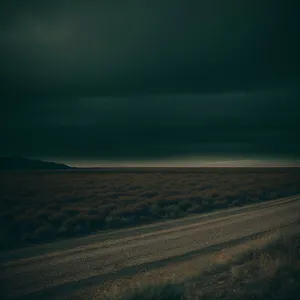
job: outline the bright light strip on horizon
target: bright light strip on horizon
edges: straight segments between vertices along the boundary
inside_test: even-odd
[[[195,158],[180,158],[176,159],[164,159],[152,161],[147,160],[141,161],[112,161],[90,160],[59,160],[59,162],[67,164],[71,166],[78,167],[94,168],[113,167],[296,167],[300,167],[300,160],[294,159],[295,160],[289,159],[225,159],[209,158],[205,159]]]

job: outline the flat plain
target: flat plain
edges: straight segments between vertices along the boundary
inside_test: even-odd
[[[72,237],[84,236],[99,232],[103,232],[189,216],[195,214],[203,214],[211,211],[267,201],[300,193],[300,168],[175,168],[140,168],[128,169],[106,169],[62,171],[16,171],[0,173],[0,249],[10,249],[57,240],[62,240]]]
[[[125,279],[134,281],[144,273],[162,281],[171,276],[176,276],[184,279],[204,269],[214,254],[225,249],[234,249],[248,240],[258,238],[266,232],[284,228],[289,231],[295,230],[299,231],[300,209],[300,196],[294,196],[264,203],[251,205],[240,208],[235,208],[219,213],[209,213],[204,216],[190,217],[174,220],[156,225],[148,225],[139,227],[134,231],[127,229],[108,234],[98,234],[85,238],[76,238],[70,241],[50,243],[45,246],[38,246],[2,254],[0,262],[0,282],[3,287],[4,299],[74,299],[74,293],[77,299],[91,299],[96,292],[102,298],[99,294],[101,289]]]
[[[286,230],[299,232],[300,208],[300,170],[296,168],[242,169],[115,169],[95,170],[3,172],[0,177],[1,221],[0,281],[4,299],[102,299],[104,289],[117,282],[126,287],[128,283],[144,276],[148,282],[150,277],[161,280],[174,276],[184,279],[203,270],[214,255],[227,248],[229,255],[235,252],[236,247],[249,239],[256,239],[266,232],[282,228]]]

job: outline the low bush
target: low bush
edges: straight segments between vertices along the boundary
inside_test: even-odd
[[[0,236],[2,240],[0,248],[24,246],[29,243],[74,236],[111,228],[122,228],[128,226],[135,226],[157,220],[182,217],[190,213],[204,213],[218,209],[237,206],[274,199],[295,194],[300,192],[300,169],[262,169],[256,170],[238,169],[216,169],[202,170],[198,169],[180,172],[132,173],[110,173],[84,172],[6,172],[0,173]]]

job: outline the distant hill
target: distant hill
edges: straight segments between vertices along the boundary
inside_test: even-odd
[[[67,166],[68,165],[52,162],[47,162],[39,160],[30,159],[23,157],[14,156],[12,157],[0,157],[0,170],[53,170],[66,169],[70,169],[73,167]]]

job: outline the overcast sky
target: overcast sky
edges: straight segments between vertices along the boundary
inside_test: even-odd
[[[48,158],[75,163],[81,161],[138,161],[173,160],[179,157],[240,157],[244,158],[263,157],[299,159],[300,155],[300,78],[299,1],[279,0],[166,0],[48,1],[25,1],[3,0],[0,5],[0,95],[1,99],[0,120],[0,155],[20,155],[39,158]]]

